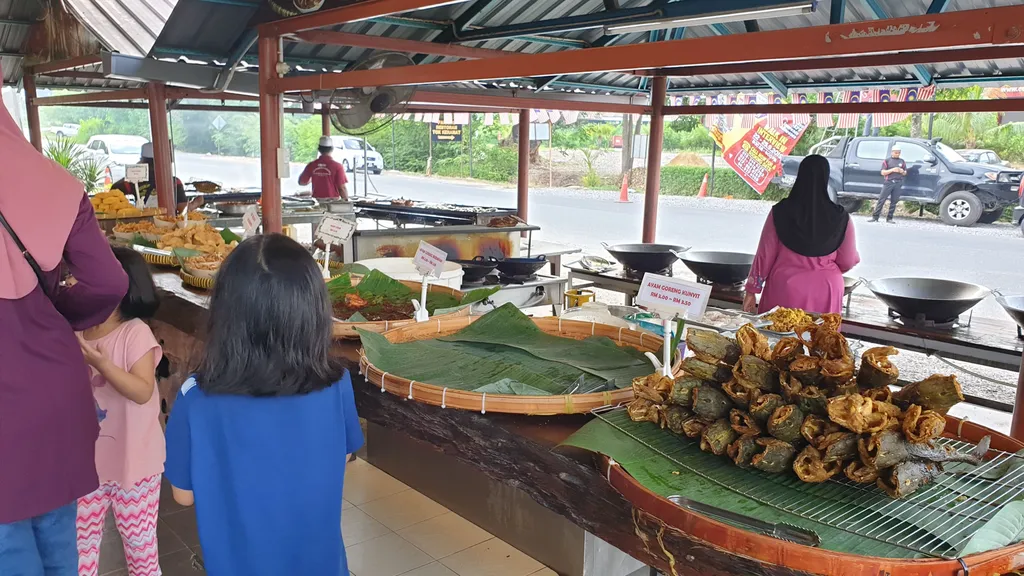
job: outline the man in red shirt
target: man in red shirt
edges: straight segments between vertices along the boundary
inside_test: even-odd
[[[319,158],[309,163],[299,177],[298,182],[300,186],[305,186],[312,182],[312,197],[320,199],[333,199],[340,198],[348,201],[348,196],[346,187],[347,179],[343,166],[332,159],[333,142],[329,136],[321,136],[318,148],[320,154]]]

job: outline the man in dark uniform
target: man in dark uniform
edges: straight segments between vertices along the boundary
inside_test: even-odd
[[[889,199],[889,207],[886,221],[892,224],[904,179],[907,173],[905,161],[901,159],[901,148],[899,144],[894,144],[891,150],[891,157],[883,161],[881,173],[885,178],[884,184],[870,222],[877,222],[882,212],[885,201]]]
[[[119,180],[111,185],[111,190],[118,190],[127,195],[136,195],[137,201],[141,200],[144,206],[148,208],[157,206],[157,196],[155,184],[156,177],[155,172],[153,145],[150,141],[142,145],[140,163],[148,165],[149,179],[138,184],[138,192],[133,184],[123,179]],[[180,214],[187,206],[190,211],[203,205],[204,201],[203,196],[197,196],[190,201],[186,195],[183,183],[176,177],[174,177],[176,212]]]

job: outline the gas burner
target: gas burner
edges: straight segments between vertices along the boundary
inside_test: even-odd
[[[734,284],[726,284],[716,283],[704,278],[698,276],[696,281],[701,284],[712,286],[713,291],[721,293],[738,293],[744,291],[744,282],[738,282]]]
[[[623,273],[626,278],[637,279],[642,279],[646,272],[640,271],[624,266],[623,267]],[[673,275],[671,266],[661,271],[651,272],[654,274],[663,276],[672,277]]]
[[[910,328],[949,331],[966,326],[961,324],[958,318],[937,321],[932,319],[927,318],[923,315],[919,315],[915,317],[904,317],[898,312],[890,308],[888,312],[889,317],[897,323]]]
[[[513,284],[524,284],[536,280],[537,276],[536,274],[512,276],[499,273],[497,279],[497,283],[504,285]]]

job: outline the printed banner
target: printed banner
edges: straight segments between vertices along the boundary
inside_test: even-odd
[[[782,157],[790,153],[806,130],[808,124],[784,124],[778,127],[767,127],[765,119],[759,119],[753,128],[746,131],[729,146],[725,148],[724,159],[744,181],[760,194],[764,193],[767,187],[775,175],[780,172]]]

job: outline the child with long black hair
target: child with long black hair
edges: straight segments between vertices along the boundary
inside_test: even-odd
[[[245,240],[231,253],[220,268],[210,306],[205,355],[195,376],[184,383],[173,407],[167,428],[166,476],[172,485],[175,500],[184,505],[195,504],[205,567],[210,576],[348,575],[347,564],[340,529],[345,458],[363,445],[349,373],[330,355],[332,324],[330,302],[321,271],[305,248],[283,235],[264,235]]]

